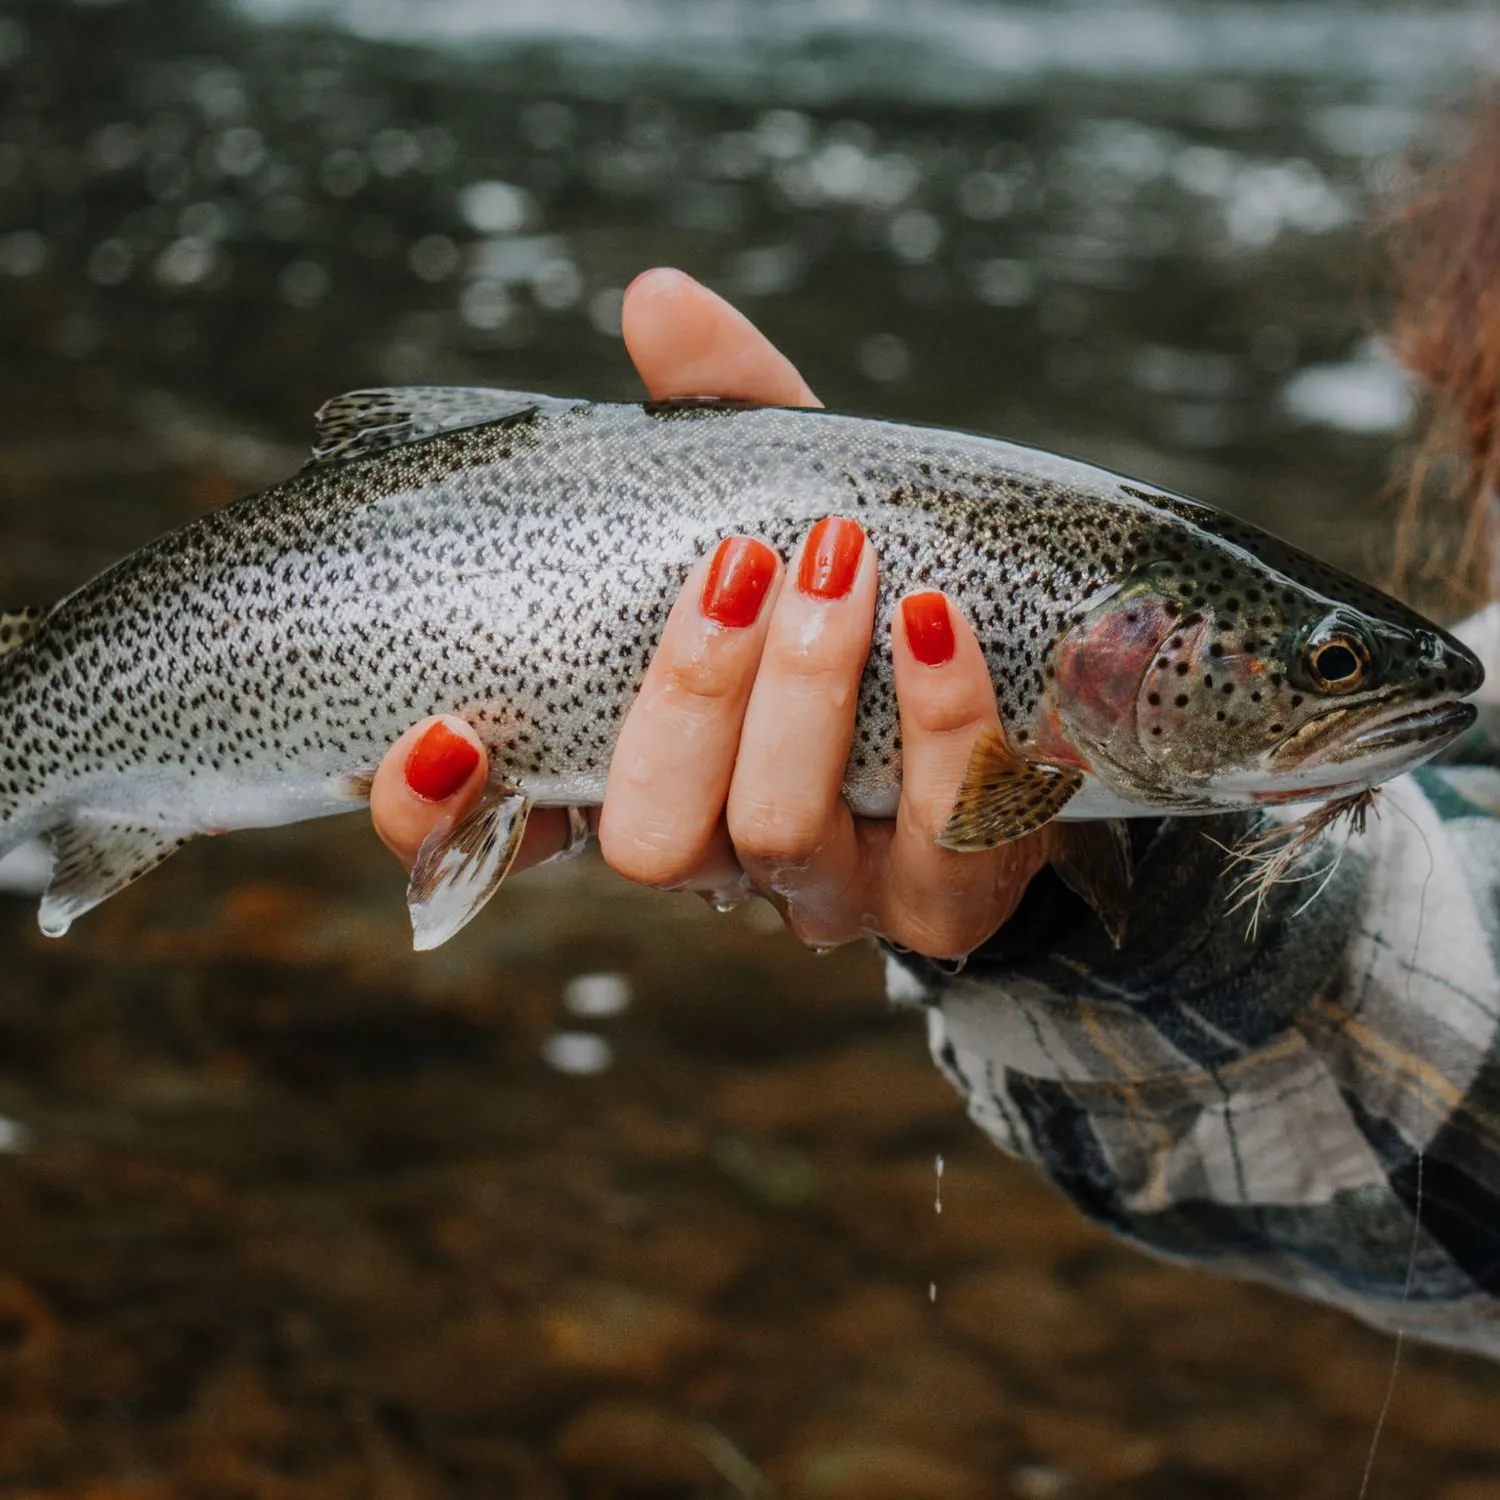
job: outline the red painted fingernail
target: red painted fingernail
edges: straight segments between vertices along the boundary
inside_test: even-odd
[[[909,596],[902,601],[903,621],[908,643],[914,657],[927,666],[940,666],[951,660],[955,654],[956,642],[948,602],[943,594],[935,591]]]
[[[798,589],[811,597],[833,600],[845,597],[853,587],[863,549],[864,533],[856,522],[841,518],[825,518],[812,528],[804,549],[798,573]]]
[[[734,628],[748,627],[756,620],[775,574],[777,563],[776,555],[765,543],[746,537],[730,537],[721,542],[714,555],[702,592],[700,605],[703,615],[721,625]]]
[[[470,741],[439,721],[428,728],[408,755],[404,770],[406,782],[413,792],[429,802],[442,802],[456,793],[470,777],[480,760],[480,752]]]

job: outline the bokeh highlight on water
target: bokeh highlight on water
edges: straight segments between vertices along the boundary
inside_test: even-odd
[[[626,890],[595,866],[547,873],[516,886],[453,948],[418,961],[405,951],[398,875],[355,821],[197,846],[52,946],[19,900],[0,907],[10,962],[0,1007],[0,1488],[25,1495],[791,1495],[801,1497],[1351,1494],[1388,1375],[1389,1344],[1330,1314],[1149,1263],[1085,1226],[976,1138],[926,1061],[910,1018],[886,1014],[870,954],[804,955],[755,904],[720,917],[689,899]],[[679,263],[734,298],[790,352],[829,405],[1000,432],[1122,467],[1230,507],[1374,577],[1388,560],[1380,493],[1413,398],[1383,350],[1369,224],[1419,145],[1497,53],[1494,17],[1476,5],[809,3],[304,0],[37,0],[0,9],[1,600],[49,600],[149,536],[295,467],[316,405],[336,390],[374,382],[484,383],[614,398],[635,392],[617,333],[622,288],[648,264]],[[1402,1380],[1371,1493],[1472,1500],[1500,1486],[1492,1373],[1454,1356],[1417,1353]]]

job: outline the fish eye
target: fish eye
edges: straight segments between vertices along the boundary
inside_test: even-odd
[[[1369,649],[1355,636],[1340,632],[1325,636],[1308,645],[1305,664],[1314,683],[1320,690],[1337,693],[1349,692],[1359,687],[1363,681],[1370,663]]]

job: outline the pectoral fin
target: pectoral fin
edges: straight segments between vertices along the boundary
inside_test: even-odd
[[[508,873],[519,850],[532,804],[526,798],[499,785],[488,788],[474,808],[452,825],[434,830],[424,841],[412,870],[408,888],[408,904],[413,930],[413,947],[420,952],[440,946],[465,926],[491,898]]]
[[[1128,834],[1123,822],[1104,822],[1074,822],[1058,826],[1052,833],[1052,866],[1065,883],[1095,912],[1117,950],[1123,944],[1133,875]]]
[[[1013,754],[1000,730],[984,733],[974,746],[953,808],[938,840],[945,847],[963,852],[988,849],[1031,833],[1056,817],[1083,784],[1083,776],[1075,769],[1022,761]]]
[[[162,830],[78,819],[58,825],[44,834],[54,856],[51,876],[39,908],[39,924],[44,935],[61,938],[76,919],[161,863],[187,841],[185,837]]]

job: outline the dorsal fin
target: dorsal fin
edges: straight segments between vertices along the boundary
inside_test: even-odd
[[[368,456],[443,433],[497,421],[518,419],[532,415],[555,416],[585,403],[574,399],[496,389],[455,387],[408,387],[360,389],[332,398],[318,410],[310,463],[332,462]]]
[[[0,658],[21,647],[33,637],[45,612],[41,607],[27,606],[18,609],[0,612]]]

